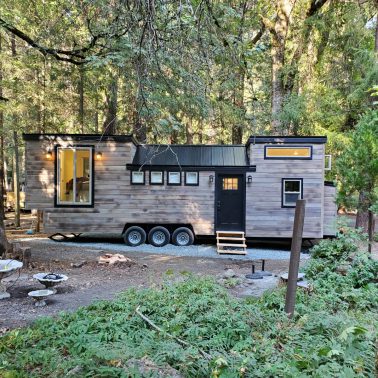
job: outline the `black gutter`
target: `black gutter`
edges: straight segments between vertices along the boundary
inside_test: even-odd
[[[246,144],[247,148],[251,144],[278,144],[282,143],[284,144],[297,143],[302,144],[300,143],[311,144],[324,144],[328,141],[326,136],[268,136],[270,137],[264,136],[250,136]]]
[[[106,135],[96,134],[66,134],[54,133],[50,134],[30,133],[31,134],[25,133],[21,136],[23,136],[23,140],[28,141],[57,141],[58,139],[68,141],[72,140],[75,141],[97,141],[95,142],[104,141],[127,142],[131,142],[135,145],[139,144],[135,138],[131,135],[112,135],[104,134]]]

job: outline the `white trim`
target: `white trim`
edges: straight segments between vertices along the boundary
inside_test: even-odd
[[[325,165],[325,166],[324,170],[326,171],[330,171],[332,168],[332,155],[330,154],[326,154],[325,157],[324,161],[325,160],[326,163],[326,159],[328,156],[328,165]]]

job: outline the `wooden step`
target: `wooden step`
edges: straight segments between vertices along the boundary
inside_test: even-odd
[[[243,243],[244,244],[228,243],[217,243],[217,246],[220,247],[220,246],[223,247],[231,247],[246,248],[247,246],[247,245]]]
[[[239,237],[241,238],[237,237],[218,237],[217,235],[217,240],[239,240],[244,241],[247,240],[243,237]]]
[[[245,233],[241,231],[216,231],[217,234],[235,235],[243,235],[243,237]]]
[[[243,251],[241,250],[226,250],[218,249],[217,252],[219,254],[231,254],[246,255],[247,253],[244,249]]]

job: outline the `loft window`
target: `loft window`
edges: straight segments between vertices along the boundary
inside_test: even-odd
[[[88,206],[93,205],[93,158],[92,160],[93,151],[93,147],[72,147],[69,148],[57,147],[57,205],[70,205],[74,206],[79,205],[83,206],[88,205]]]
[[[223,190],[238,190],[238,178],[223,178],[223,180],[222,184]]]
[[[199,181],[198,172],[185,172],[185,185],[199,185]]]
[[[168,185],[181,185],[181,172],[168,172]]]
[[[265,159],[297,159],[301,160],[312,159],[312,146],[302,146],[298,147],[292,146],[288,147],[278,146],[265,146]]]
[[[301,179],[283,179],[282,182],[282,206],[285,207],[295,207],[296,205],[296,201],[303,198],[303,180]]]
[[[144,185],[145,183],[145,175],[144,171],[132,171],[131,174],[131,184],[136,185]]]
[[[161,171],[150,171],[150,184],[155,185],[161,185],[164,183],[163,176],[163,172]]]

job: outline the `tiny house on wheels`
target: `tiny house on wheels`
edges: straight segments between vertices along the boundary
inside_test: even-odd
[[[196,236],[214,236],[217,231],[231,231],[240,232],[248,238],[290,238],[293,226],[295,203],[298,198],[306,199],[306,212],[303,238],[321,238],[335,234],[336,207],[335,202],[335,187],[324,179],[326,159],[325,150],[326,137],[277,137],[251,136],[245,145],[142,145],[129,135],[24,134],[26,159],[26,208],[43,210],[43,225],[46,233],[77,234],[88,232],[116,232],[122,234],[126,243],[135,246],[147,241],[156,246],[162,246],[170,242],[179,245],[190,245]]]

